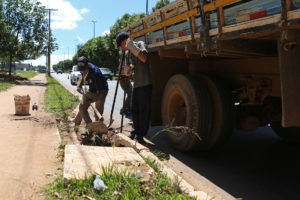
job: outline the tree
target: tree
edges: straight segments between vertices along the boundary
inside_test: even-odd
[[[110,34],[103,37],[99,37],[90,40],[80,47],[77,52],[73,58],[73,62],[75,63],[78,56],[86,56],[89,60],[91,62],[96,65],[100,67],[104,66],[110,68],[114,72],[116,72],[118,67],[118,50],[116,47],[116,43],[115,39],[118,32],[125,27],[137,21],[143,17],[145,17],[145,14],[136,14],[134,15],[124,14],[122,18],[117,20],[113,26],[110,30]]]
[[[11,76],[12,63],[16,61],[20,61],[30,59],[34,59],[45,53],[47,48],[48,38],[48,23],[46,19],[46,12],[45,7],[41,5],[40,1],[24,0],[3,0],[3,22],[5,26],[7,31],[4,32],[4,37],[0,39],[0,48],[3,52],[1,57],[8,61],[9,65],[9,76]],[[57,45],[53,43],[55,39],[52,36],[50,41],[51,45],[51,50],[54,51],[57,47]]]
[[[8,38],[4,38],[7,36],[8,31],[6,26],[4,22],[4,17],[3,6],[3,2],[4,1],[0,0],[0,40],[4,41]],[[4,57],[5,55],[5,54],[2,48],[1,49],[0,54],[0,58]]]
[[[170,0],[159,0],[152,9],[152,12],[154,12],[159,9],[169,4],[170,2]]]
[[[60,62],[54,65],[53,64],[53,68],[56,72],[58,68],[60,68],[64,71],[67,71],[72,69],[73,65],[73,61],[68,59],[66,60],[60,61]]]

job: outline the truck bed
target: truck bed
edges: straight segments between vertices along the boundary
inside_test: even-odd
[[[149,51],[154,51],[164,49],[175,46],[178,47],[184,47],[188,44],[194,47],[195,51],[208,53],[214,52],[219,48],[218,41],[242,39],[277,40],[281,30],[288,29],[300,29],[300,0],[214,0],[212,3],[205,0],[177,0],[135,23],[123,29],[122,31],[128,32],[134,40],[144,40],[148,46]]]

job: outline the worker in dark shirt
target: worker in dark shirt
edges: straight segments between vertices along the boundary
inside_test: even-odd
[[[103,115],[104,109],[104,105],[105,101],[108,91],[108,85],[106,80],[98,67],[91,63],[89,63],[87,58],[83,56],[80,56],[77,61],[78,71],[80,71],[82,75],[81,81],[80,82],[77,87],[77,91],[81,93],[82,93],[82,87],[83,83],[87,82],[89,86],[89,90],[87,93],[86,90],[83,94],[82,100],[81,100],[79,108],[79,116],[76,117],[75,121],[75,125],[80,125],[81,121],[80,117],[81,118],[83,118],[87,125],[92,121],[89,115],[88,110],[89,107],[91,103],[95,102],[96,106],[96,108],[99,112],[102,116]]]

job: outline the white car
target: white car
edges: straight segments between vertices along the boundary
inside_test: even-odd
[[[82,75],[81,74],[78,70],[77,64],[76,66],[75,64],[72,68],[71,74],[70,75],[70,79],[71,85],[77,85],[79,79]]]

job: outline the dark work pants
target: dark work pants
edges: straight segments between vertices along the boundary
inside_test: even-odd
[[[150,117],[151,101],[152,89],[152,85],[148,85],[148,86],[139,87],[133,89],[132,102],[132,107],[131,105],[132,110],[133,130],[131,134],[135,135],[135,138],[140,139],[142,139],[147,134],[149,127]]]
[[[126,94],[126,98],[125,103],[122,108],[123,112],[130,111],[131,113],[131,106],[132,90],[132,85],[130,81],[128,80],[122,80],[121,82],[120,80],[120,85],[123,90]]]

